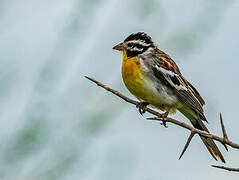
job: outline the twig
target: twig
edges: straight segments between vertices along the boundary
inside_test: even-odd
[[[220,169],[222,169],[230,171],[239,172],[239,168],[232,168],[224,166],[222,166],[212,165],[212,167]]]
[[[222,115],[220,113],[220,121],[223,134],[223,138],[207,132],[205,131],[200,130],[183,122],[167,117],[168,118],[162,118],[162,114],[158,112],[147,107],[145,107],[145,111],[152,114],[156,116],[157,117],[149,118],[147,119],[150,120],[157,120],[165,123],[168,122],[182,127],[191,131],[191,133],[179,158],[180,159],[186,150],[191,141],[191,140],[195,134],[198,134],[205,137],[208,137],[219,142],[223,144],[226,149],[227,150],[228,150],[226,145],[228,145],[233,148],[238,149],[239,149],[239,144],[233,142],[229,140],[223,123]],[[112,93],[129,103],[136,105],[140,104],[139,103],[138,101],[135,101],[123,95],[117,91],[105,85],[94,79],[87,76],[84,77],[93,82],[99,86]],[[232,171],[238,171],[239,173],[239,168],[228,168],[230,167],[212,165],[212,167],[219,168]]]

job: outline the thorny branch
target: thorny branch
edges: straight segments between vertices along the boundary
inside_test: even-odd
[[[183,122],[181,122],[172,118],[168,117],[166,118],[162,118],[162,114],[158,112],[147,107],[145,107],[145,111],[156,116],[157,117],[149,118],[146,119],[150,120],[155,120],[163,122],[164,125],[167,121],[167,123],[171,123],[182,127],[191,131],[191,133],[179,158],[180,159],[183,155],[191,141],[194,135],[197,134],[201,135],[205,137],[208,137],[223,144],[226,150],[228,151],[227,145],[233,148],[238,149],[239,149],[239,144],[235,143],[228,139],[228,137],[224,126],[222,116],[220,112],[220,122],[223,134],[223,137],[220,137],[213,134],[209,133],[205,131],[200,130]],[[105,85],[94,79],[87,76],[84,77],[93,82],[99,86],[112,93],[129,103],[133,104],[137,106],[140,103],[127,97],[115,90]],[[234,171],[239,172],[239,168],[231,168],[223,166],[212,165],[212,167],[218,168],[230,171]]]

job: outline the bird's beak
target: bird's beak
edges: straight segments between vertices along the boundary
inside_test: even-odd
[[[119,44],[113,47],[114,50],[123,51],[124,50],[124,46],[123,43],[119,43]]]

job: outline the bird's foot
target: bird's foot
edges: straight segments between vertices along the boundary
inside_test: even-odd
[[[164,112],[166,113],[161,114],[160,119],[161,117],[162,122],[161,125],[163,125],[166,129],[168,126],[166,124],[167,121],[165,120],[167,117],[169,113],[169,111]]]
[[[160,118],[164,118],[163,119],[167,118],[167,117],[169,113],[169,111],[167,111],[163,113],[160,115]]]
[[[135,106],[139,109],[139,113],[142,115],[146,112],[145,109],[147,106],[148,105],[150,104],[146,102],[140,102]]]

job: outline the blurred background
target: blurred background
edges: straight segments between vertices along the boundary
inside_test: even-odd
[[[170,55],[178,64],[183,74],[200,92],[206,102],[205,111],[209,122],[208,127],[210,131],[218,135],[222,135],[219,124],[219,113],[222,112],[229,139],[239,143],[238,132],[239,123],[238,118],[239,86],[238,81],[239,33],[239,2],[231,0],[219,0],[215,1],[201,0],[196,1],[186,0],[182,1],[164,0],[58,0],[43,1],[21,0],[0,0],[0,7],[0,180],[70,180],[74,179],[89,180],[131,180],[178,179],[182,180],[191,179],[237,179],[239,174],[211,168],[211,164],[222,164],[213,160],[202,143],[199,137],[195,137],[186,153],[179,162],[178,158],[189,134],[185,129],[169,124],[169,128],[165,129],[157,122],[144,120],[151,115],[147,114],[142,117],[134,106],[126,103],[87,80],[83,76],[88,75],[118,90],[127,96],[132,97],[123,84],[121,77],[121,53],[112,50],[113,46],[122,41],[132,32],[145,31],[150,35],[160,48]],[[239,167],[239,151],[230,148],[228,153],[218,144],[227,162],[226,166]],[[178,112],[174,117],[179,120],[189,122]]]

